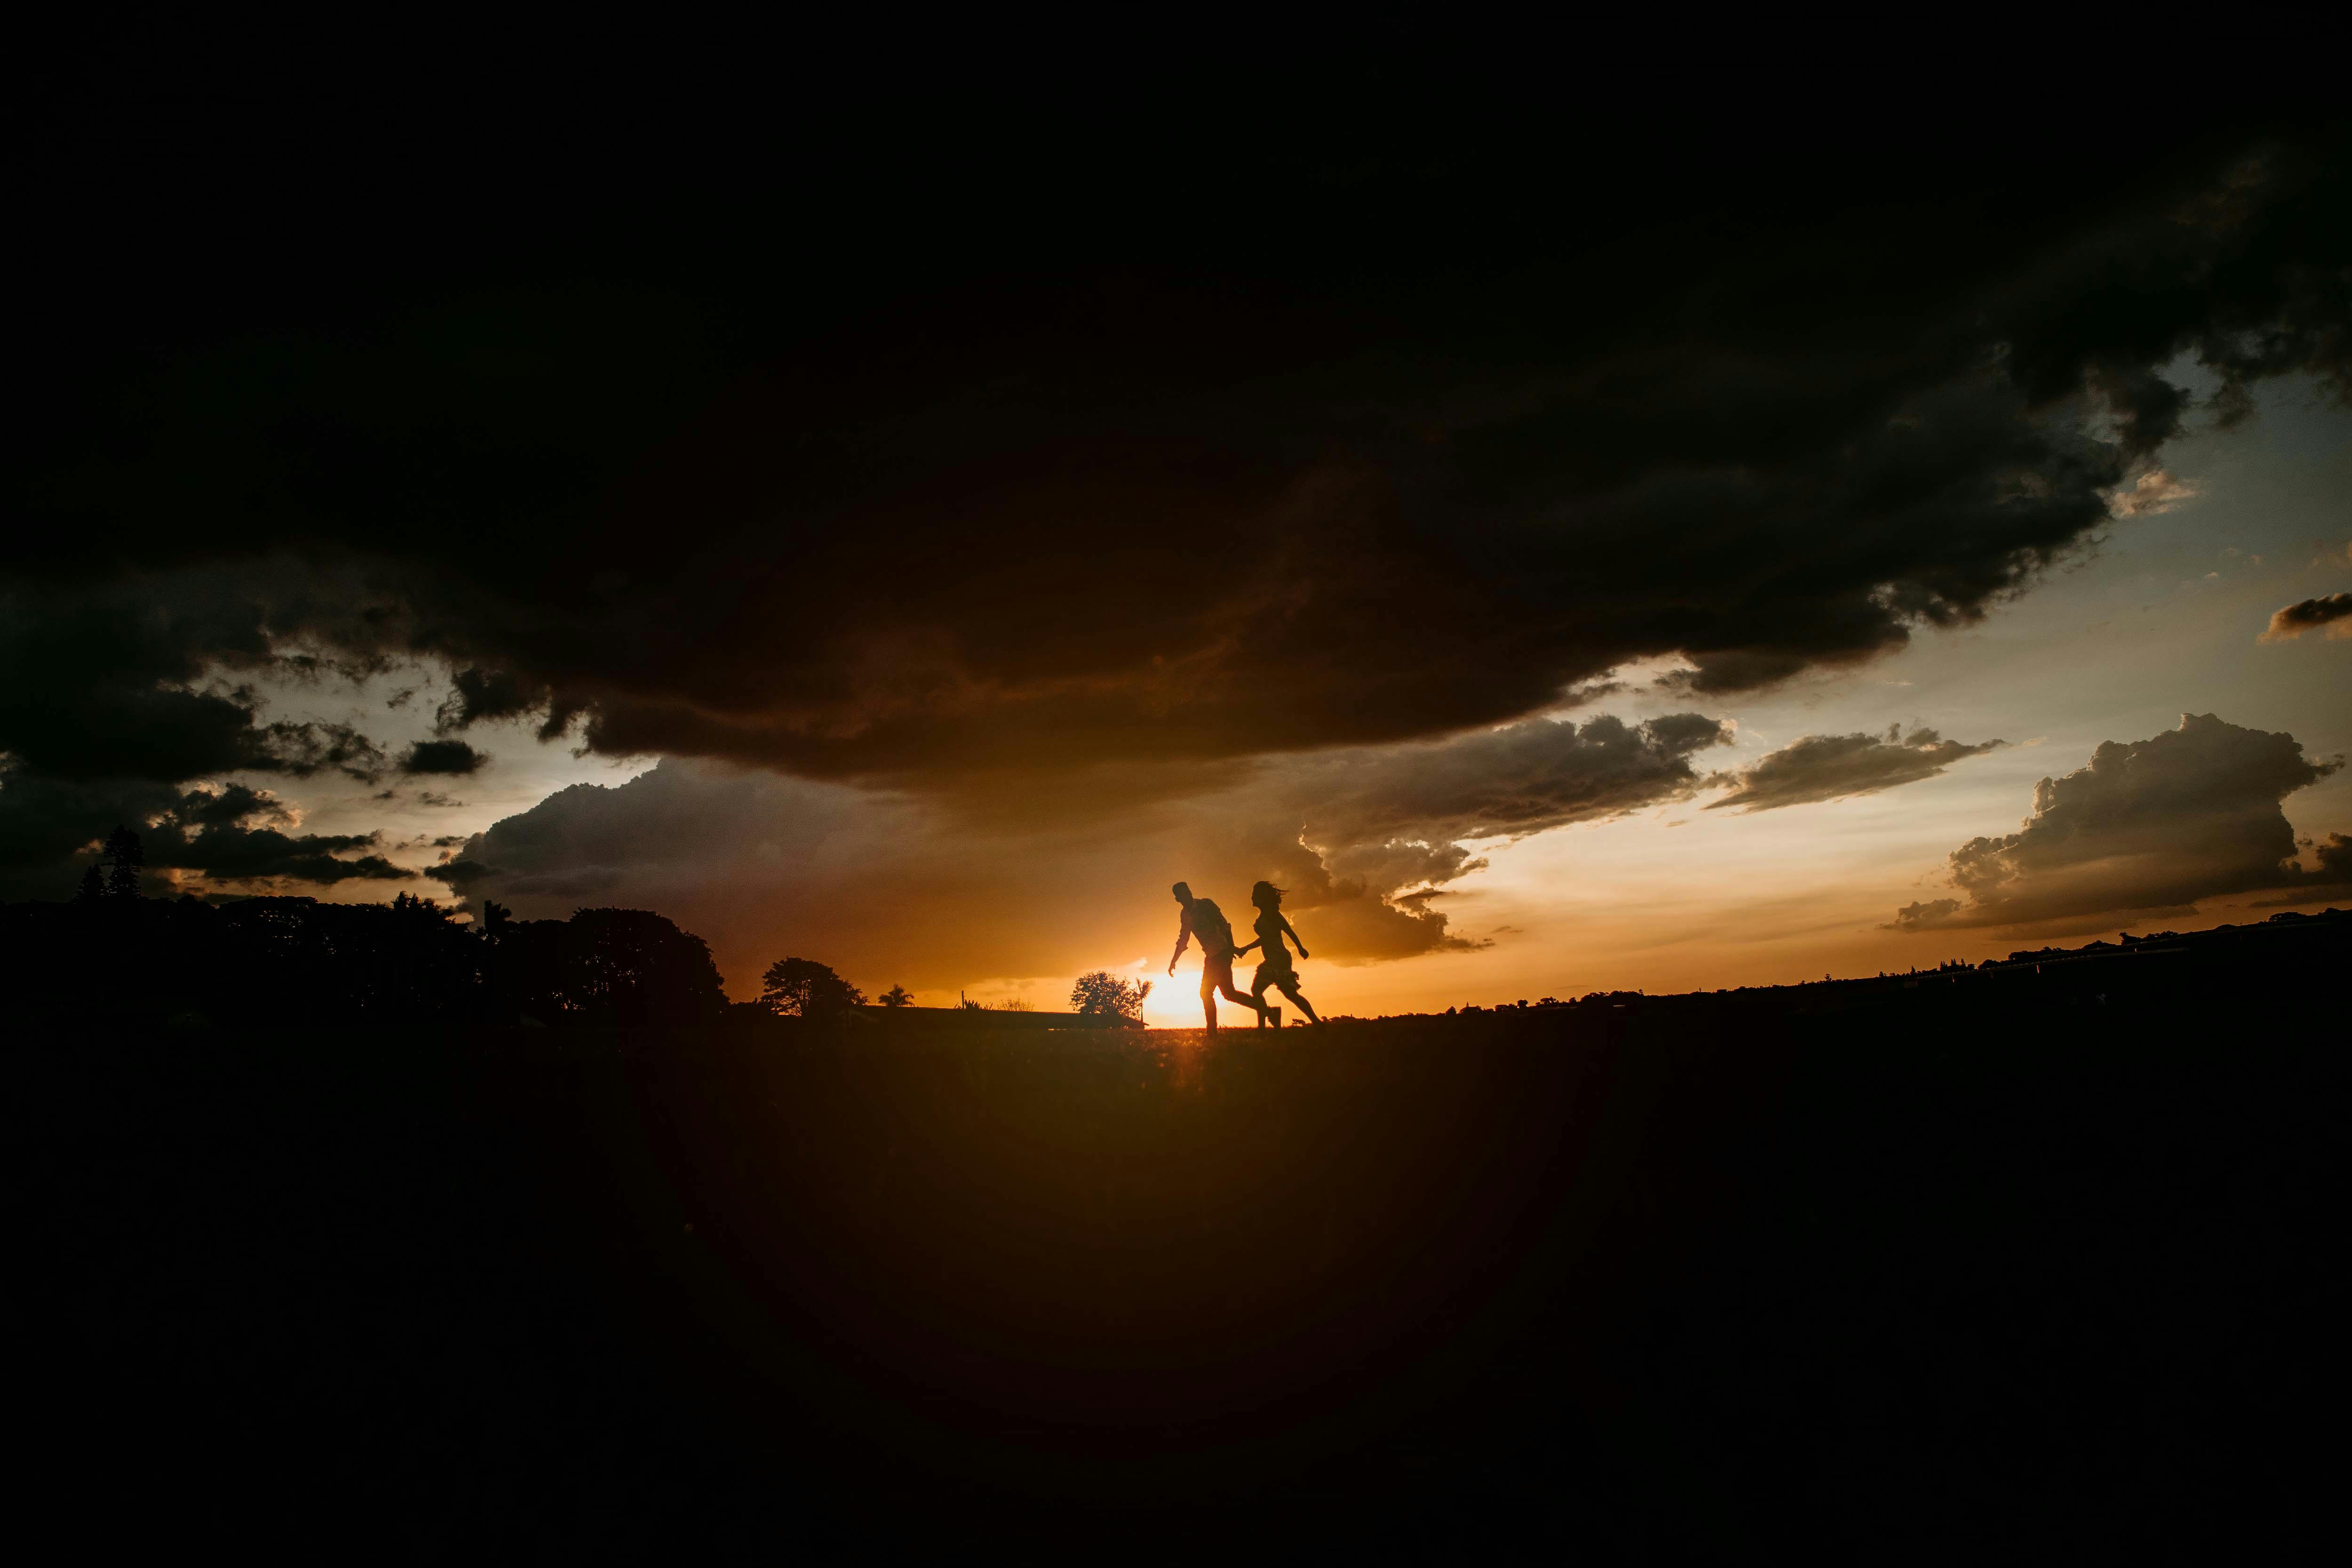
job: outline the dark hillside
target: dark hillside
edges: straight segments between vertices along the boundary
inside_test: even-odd
[[[928,1030],[730,1016],[684,1031],[47,1026],[18,1035],[8,1137],[27,1216],[15,1266],[50,1480],[137,1501],[84,1516],[84,1539],[288,1535],[340,1555],[354,1546],[657,1548],[717,1532],[770,1548],[935,1531],[968,1548],[1109,1529],[1124,1554],[1369,1533],[1443,1549],[1506,1525],[1557,1545],[1791,1546],[1865,1561],[1977,1557],[1990,1547],[2095,1556],[2301,1527],[2318,1467],[2303,1448],[2336,1326],[2322,1314],[2338,1219],[2344,927],[2082,987],[1989,974],[1823,998],[1818,987],[1253,1034]]]

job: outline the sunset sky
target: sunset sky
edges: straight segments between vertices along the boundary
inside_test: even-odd
[[[1239,918],[1256,878],[1287,887],[1307,994],[1328,1015],[1811,980],[2352,900],[2352,178],[2340,130],[2265,122],[2178,130],[2169,141],[2025,136],[1950,155],[1803,137],[1738,146],[1658,135],[1635,155],[1542,119],[1387,129],[1343,148],[1286,130],[1095,144],[811,140],[800,121],[728,127],[733,162],[506,126],[478,145],[447,123],[321,126],[333,154],[259,111],[160,142],[137,127],[63,130],[16,195],[56,237],[25,363],[47,393],[19,431],[0,590],[0,898],[64,899],[118,821],[142,828],[154,893],[495,900],[532,919],[604,904],[656,910],[707,940],[738,1000],[775,957],[816,957],[868,991],[1064,1007],[1075,974],[1107,968],[1157,981],[1152,1022],[1197,1020],[1195,961],[1166,980],[1180,878]]]

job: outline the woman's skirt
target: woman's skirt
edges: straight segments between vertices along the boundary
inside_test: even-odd
[[[1297,983],[1297,976],[1289,954],[1285,951],[1278,958],[1269,957],[1256,967],[1252,988],[1255,992],[1271,987],[1295,986]]]

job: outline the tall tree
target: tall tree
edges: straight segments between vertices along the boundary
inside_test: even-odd
[[[629,1026],[699,1022],[722,1014],[727,1005],[720,978],[704,941],[653,911],[616,909],[577,910],[563,928],[567,1009],[590,1020],[607,1020]]]
[[[881,1005],[889,1008],[901,1008],[912,1005],[912,994],[901,984],[895,984],[890,989],[879,996],[878,1001]]]
[[[104,879],[99,866],[94,863],[85,869],[73,901],[79,903],[95,902],[103,897],[105,892]]]
[[[101,858],[108,868],[106,892],[110,898],[132,899],[139,897],[144,852],[139,835],[125,826],[118,826],[106,839]]]
[[[760,1004],[781,1015],[806,1017],[835,1016],[866,1002],[863,993],[842,979],[829,966],[814,961],[788,956],[773,963],[764,973]]]

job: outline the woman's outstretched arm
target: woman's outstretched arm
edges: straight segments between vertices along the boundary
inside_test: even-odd
[[[1311,956],[1295,929],[1285,915],[1282,919],[1283,930],[1287,932],[1292,942],[1297,947],[1299,956],[1303,957]]]

